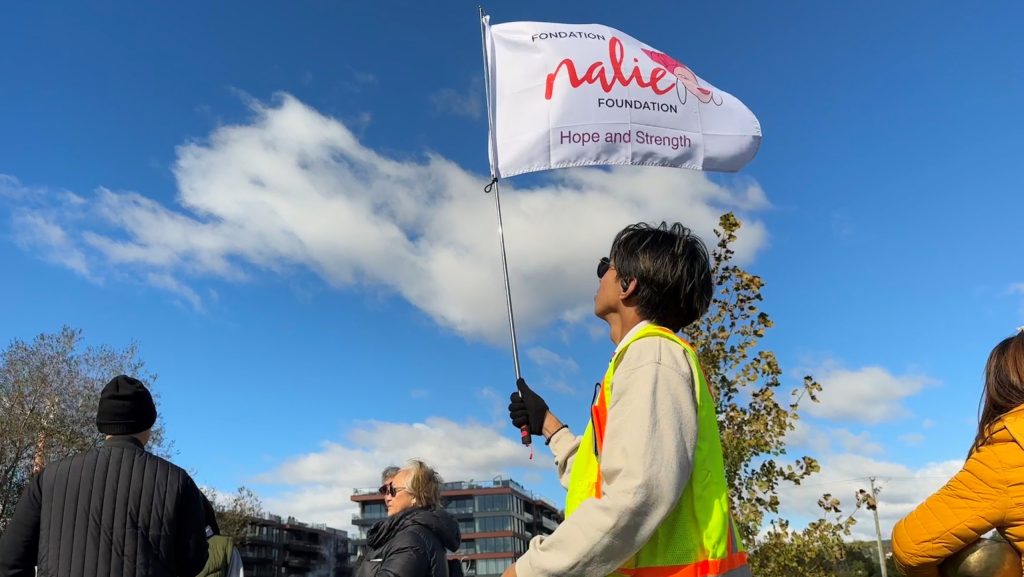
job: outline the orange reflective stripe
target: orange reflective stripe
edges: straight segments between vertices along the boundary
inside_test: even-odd
[[[723,559],[707,560],[685,565],[636,568],[620,568],[615,572],[634,577],[709,577],[721,575],[740,568],[747,564],[747,555],[744,551],[729,556]]]
[[[608,410],[604,384],[602,384],[597,401],[592,407],[592,413],[591,417],[596,448],[596,452],[595,456],[600,457],[601,452],[603,452],[603,442]],[[602,478],[600,468],[598,465],[594,489],[594,496],[599,499],[602,497]]]
[[[592,406],[592,419],[594,434],[596,441],[598,456],[603,450],[603,442],[607,420],[608,409],[604,385],[602,387],[598,397],[597,403]]]

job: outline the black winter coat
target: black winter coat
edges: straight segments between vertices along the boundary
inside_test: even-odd
[[[357,570],[356,577],[449,577],[445,550],[455,552],[462,543],[458,523],[448,512],[442,509],[431,509],[415,508],[404,511],[386,519],[371,528],[367,539],[368,550]]]
[[[34,577],[33,567],[38,565],[38,577],[193,577],[202,569],[207,559],[204,510],[199,489],[184,470],[144,450],[143,445],[133,437],[112,437],[101,447],[51,463],[28,484],[11,520],[0,539],[0,577]]]

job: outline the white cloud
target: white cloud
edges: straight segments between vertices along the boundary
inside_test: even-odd
[[[1015,283],[1010,285],[1009,292],[1012,295],[1024,295],[1024,282],[1020,283]],[[1024,314],[1024,304],[1022,304],[1019,310],[1020,314]],[[1017,331],[1024,331],[1024,326],[1017,327]]]
[[[21,184],[19,180],[13,176],[0,173],[0,197],[8,197],[17,198],[22,196],[26,191],[25,187]]]
[[[853,513],[856,501],[854,495],[858,489],[870,490],[870,477],[876,477],[876,486],[882,488],[878,498],[878,510],[883,538],[889,537],[896,522],[905,516],[939,488],[963,466],[963,460],[951,460],[928,464],[916,470],[902,464],[849,453],[826,457],[820,461],[821,472],[811,477],[801,486],[784,485],[781,489],[782,515],[792,520],[809,520],[819,518],[821,513],[816,504],[822,494],[829,493],[841,500],[844,514]],[[871,511],[861,510],[855,516],[859,523],[854,528],[853,538],[859,540],[874,539],[874,527]]]
[[[876,455],[884,452],[884,446],[872,440],[871,433],[867,431],[856,433],[844,428],[827,428],[810,424],[805,420],[798,420],[795,424],[795,428],[786,435],[786,445],[790,452],[805,451],[815,457],[833,452],[833,447],[838,447],[841,451],[867,455]]]
[[[541,368],[547,368],[568,373],[574,373],[578,371],[578,364],[572,359],[563,357],[554,352],[542,347],[533,347],[527,351],[527,356]]]
[[[149,273],[146,278],[150,285],[160,288],[177,295],[186,301],[196,310],[202,310],[202,299],[194,290],[187,286],[182,284],[173,277],[167,274],[155,273]]]
[[[65,267],[91,280],[95,280],[91,272],[85,253],[76,246],[74,241],[60,223],[50,220],[44,212],[23,211],[16,212],[12,219],[13,232],[15,241],[21,248],[38,252],[44,259]]]
[[[534,347],[526,351],[526,355],[537,367],[537,371],[530,381],[531,388],[549,389],[562,394],[576,394],[580,389],[576,386],[571,385],[570,382],[576,381],[575,375],[579,372],[578,364],[572,359],[563,357],[548,349],[541,347]]]
[[[430,99],[435,112],[441,114],[449,114],[467,117],[473,119],[479,119],[483,114],[485,99],[483,92],[483,80],[480,76],[471,81],[467,90],[462,92],[449,88],[439,90],[430,95]]]
[[[822,430],[809,423],[805,420],[797,420],[793,430],[788,432],[786,436],[786,445],[792,453],[792,449],[803,449],[811,452],[812,456],[828,452],[830,448],[830,442],[826,433]]]
[[[284,486],[284,492],[265,500],[266,510],[283,515],[290,515],[307,522],[323,522],[334,527],[351,530],[351,517],[358,509],[350,499],[354,488],[372,488],[379,484],[381,470],[386,466],[405,463],[409,458],[419,458],[436,468],[445,479],[453,481],[490,480],[499,475],[508,475],[514,462],[516,472],[549,470],[552,465],[545,459],[528,460],[526,451],[511,430],[497,429],[473,422],[459,423],[443,418],[430,418],[421,423],[404,423],[372,421],[350,432],[345,443],[324,441],[320,450],[292,458],[272,471],[261,476],[257,482]]]
[[[65,195],[49,194],[46,205],[21,206],[21,224],[27,247],[61,263],[81,274],[151,276],[181,298],[184,286],[211,277],[241,282],[260,272],[283,274],[300,267],[312,270],[332,287],[381,291],[400,296],[446,327],[468,337],[505,342],[507,327],[492,198],[481,191],[486,179],[434,153],[421,161],[392,159],[364,146],[344,123],[323,115],[287,94],[270,106],[253,101],[253,118],[246,124],[217,127],[206,140],[179,145],[174,172],[178,187],[177,207],[167,207],[140,194],[99,188],[87,204]],[[746,180],[734,190],[713,182],[700,172],[622,166],[613,170],[579,169],[551,172],[548,180],[532,188],[517,188],[507,181],[502,186],[503,212],[517,322],[524,337],[555,319],[588,319],[595,287],[594,264],[621,226],[643,220],[681,220],[711,243],[719,215],[726,210],[754,211],[767,205],[759,185]],[[766,241],[765,225],[745,214],[745,225],[736,244],[738,263],[749,262]]]
[[[853,453],[857,453],[865,455],[873,455],[881,453],[885,451],[881,445],[871,440],[870,432],[864,431],[856,434],[846,429],[832,429],[831,434],[843,451]]]
[[[911,432],[899,436],[898,439],[905,444],[911,446],[915,446],[920,445],[927,439],[925,435],[915,432]]]
[[[882,423],[910,415],[901,401],[935,382],[931,378],[912,374],[897,376],[880,367],[872,366],[855,369],[845,369],[830,363],[807,372],[814,375],[823,388],[819,395],[820,403],[809,403],[806,408],[807,413],[819,418],[867,423]]]

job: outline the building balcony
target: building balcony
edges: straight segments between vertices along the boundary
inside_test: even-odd
[[[453,491],[463,491],[483,489],[506,488],[510,488],[525,494],[527,493],[526,489],[516,482],[509,479],[496,479],[488,481],[451,482],[442,484],[442,492]]]
[[[384,497],[381,495],[375,492],[373,493],[353,494],[350,499],[351,501],[359,503],[385,503]]]
[[[243,543],[260,544],[277,544],[278,542],[275,537],[267,535],[254,535],[250,534],[245,536],[241,539],[245,542]]]
[[[316,565],[318,561],[316,558],[308,557],[286,556],[284,560],[284,565],[293,567],[310,568]]]
[[[519,554],[511,552],[500,552],[478,553],[473,553],[461,554],[456,552],[455,556],[462,560],[470,561],[468,560],[491,559],[515,559]]]
[[[240,555],[244,563],[259,564],[272,564],[274,561],[274,559],[268,556],[262,555],[256,555],[248,554],[244,551],[240,551]]]
[[[381,520],[388,517],[385,515],[378,516],[376,515],[370,515],[366,516],[357,514],[352,516],[352,523],[357,526],[371,526]]]
[[[296,550],[320,553],[322,546],[318,543],[296,539],[290,539],[285,541],[285,547],[291,550]]]
[[[260,566],[245,570],[245,575],[248,577],[276,577],[276,572],[275,568],[271,567],[266,567]]]

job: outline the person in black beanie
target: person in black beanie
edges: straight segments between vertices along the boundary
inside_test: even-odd
[[[30,480],[0,541],[0,577],[32,577],[36,574],[57,577],[96,577],[114,575],[125,577],[193,577],[203,568],[208,558],[204,498],[195,483],[183,469],[144,450],[158,413],[149,390],[137,379],[122,374],[109,381],[101,392],[96,420],[97,429],[107,437],[100,447],[51,463]]]

